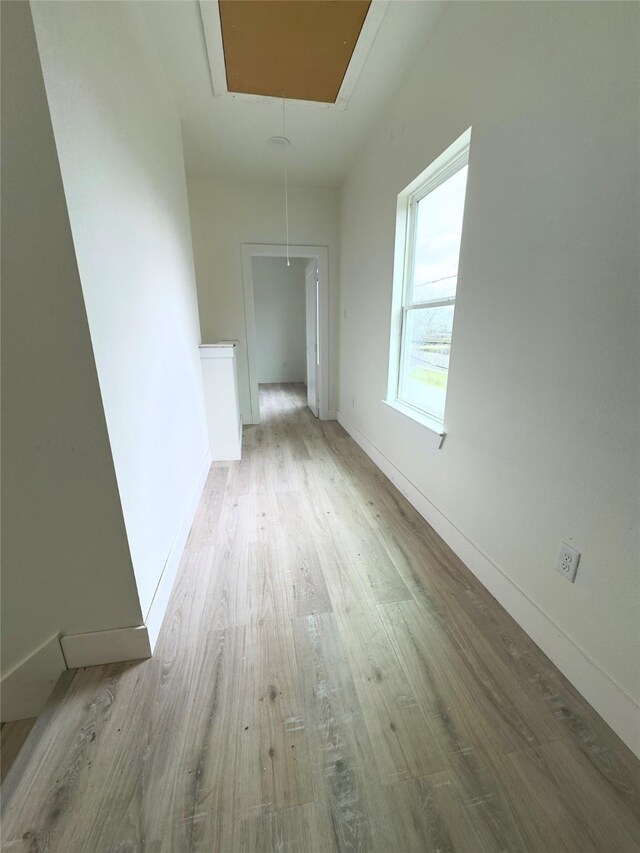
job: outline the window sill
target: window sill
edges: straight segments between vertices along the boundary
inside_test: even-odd
[[[381,400],[382,403],[407,417],[428,429],[440,438],[439,449],[441,449],[446,436],[442,422],[418,411],[398,400]]]

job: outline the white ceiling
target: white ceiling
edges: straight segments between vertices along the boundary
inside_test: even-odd
[[[182,118],[187,175],[203,177],[239,177],[279,181],[282,177],[283,153],[266,144],[267,137],[282,134],[282,107],[280,101],[266,100],[253,102],[229,94],[214,98],[198,0],[147,0],[141,5],[147,30],[156,49]],[[391,0],[346,109],[342,110],[307,102],[291,101],[286,104],[286,132],[292,143],[287,152],[290,183],[318,186],[338,185],[379,112],[392,95],[403,75],[425,44],[442,10],[441,0]]]

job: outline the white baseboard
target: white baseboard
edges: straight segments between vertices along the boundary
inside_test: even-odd
[[[212,460],[217,462],[220,461],[235,461],[240,460],[241,456],[240,448],[238,443],[227,445],[221,445],[212,449]]]
[[[472,572],[633,752],[640,757],[640,709],[635,702],[573,639],[522,590],[431,502],[428,497],[387,458],[342,412],[337,411],[337,420],[364,451],[423,517],[445,541]]]
[[[241,459],[241,446],[240,442],[234,442],[233,444],[225,445],[219,445],[212,448],[211,453],[211,457],[213,461],[236,461]]]
[[[3,678],[0,684],[1,703],[0,710],[0,717],[3,722],[34,717],[38,715],[44,706],[59,677],[66,668],[65,660],[57,633],[38,648]]]
[[[207,451],[183,514],[180,524],[172,545],[145,619],[145,624],[148,634],[151,651],[154,649],[186,543],[188,538],[210,468],[212,459],[211,452]]]
[[[236,440],[226,445],[211,445],[211,460],[216,461],[237,461],[241,459],[242,440],[243,430],[243,421],[241,416],[239,422],[238,435]]]
[[[336,420],[338,415],[337,411],[335,410],[328,410],[326,420]]]
[[[112,663],[122,661],[143,659],[151,657],[151,648],[146,626],[145,625],[94,632],[65,635],[60,641],[68,669]]]

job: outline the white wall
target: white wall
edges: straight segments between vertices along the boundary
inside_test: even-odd
[[[252,272],[254,287],[254,307],[256,334],[256,343],[259,383],[295,382],[306,381],[306,327],[305,323],[306,307],[305,276],[306,259],[291,259],[288,267],[285,258],[253,257],[252,262]]]
[[[65,200],[29,5],[25,3],[2,3],[2,529],[2,677],[24,664],[27,672],[20,685],[3,683],[3,718],[36,714],[65,664],[56,638],[33,670],[28,661],[34,653],[61,632],[73,634],[141,624],[142,618],[126,536]]]
[[[198,347],[199,328],[180,126],[154,54],[148,49],[138,4],[120,3],[35,2],[33,6],[38,41],[111,446],[140,600],[145,618],[174,541],[181,530],[200,477],[208,447]]]
[[[222,339],[238,339],[238,374],[241,410],[244,423],[251,420],[240,246],[244,243],[282,244],[284,240],[283,187],[278,185],[249,182],[226,182],[210,179],[188,178],[188,188],[201,325],[203,342],[210,343]],[[335,410],[337,401],[338,265],[338,190],[330,188],[303,188],[289,187],[290,233],[291,244],[329,247],[329,408]]]
[[[637,750],[639,602],[639,394],[638,237],[639,230],[638,89],[638,4],[592,3],[453,3],[372,133],[343,186],[341,210],[341,263],[340,410],[347,425],[415,485],[453,540],[468,542],[479,563],[486,557],[488,583],[536,639],[608,721]],[[381,403],[386,391],[396,195],[469,126],[473,126],[463,243],[443,449],[425,428]],[[583,552],[575,586],[553,569],[561,539]]]

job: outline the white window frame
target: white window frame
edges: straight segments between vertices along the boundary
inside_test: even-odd
[[[445,436],[444,421],[400,399],[399,392],[405,354],[404,339],[408,312],[416,309],[455,306],[457,294],[453,297],[416,302],[411,302],[408,296],[411,286],[417,222],[417,207],[421,200],[461,169],[468,165],[471,136],[470,127],[428,167],[398,195],[394,265],[390,346],[387,398],[383,402],[425,426],[441,437],[440,447]]]

